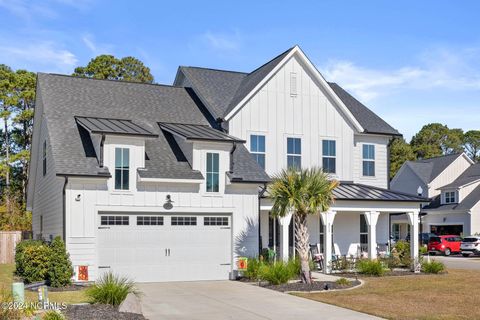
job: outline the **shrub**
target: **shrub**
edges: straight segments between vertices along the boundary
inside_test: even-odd
[[[421,246],[419,249],[419,254],[422,255],[427,254],[428,251],[427,246]]]
[[[16,261],[16,274],[22,278],[27,283],[45,280],[48,272],[49,261],[51,253],[51,248],[45,243],[41,241],[26,240],[19,243],[16,248],[15,263]]]
[[[410,251],[410,246],[409,242],[403,240],[399,240],[401,241],[396,242],[392,251],[393,256],[398,258],[400,262],[400,266],[410,267],[412,263],[412,261]]]
[[[136,295],[139,294],[132,281],[125,277],[121,277],[112,273],[111,271],[107,273],[103,274],[97,282],[97,283],[87,289],[86,292],[87,298],[88,296],[92,303],[96,303],[109,304],[115,306],[120,305],[125,299],[130,292]]]
[[[288,281],[296,276],[295,271],[296,267],[291,263],[287,263],[280,261],[272,264],[268,264],[262,265],[259,269],[259,278],[264,281],[266,281],[273,285],[283,284],[288,282]]]
[[[351,284],[350,280],[349,280],[345,278],[338,278],[340,279],[336,280],[336,283],[339,285],[343,286],[347,286]]]
[[[359,273],[367,275],[382,276],[385,272],[384,266],[383,266],[382,262],[378,260],[374,260],[362,259],[363,260],[359,260],[357,264],[357,268]]]
[[[246,278],[250,280],[255,281],[259,280],[259,270],[261,266],[265,264],[261,258],[260,259],[256,258],[248,258],[247,269],[244,274]]]
[[[13,302],[13,297],[10,291],[8,290],[2,285],[1,287],[0,285],[0,319],[17,320],[19,320],[23,318],[22,311],[21,309],[4,307],[4,303],[9,303]]]
[[[426,273],[437,274],[442,272],[446,269],[444,264],[440,262],[434,260],[430,262],[423,262],[422,265],[422,271]]]
[[[42,319],[43,320],[63,320],[66,318],[59,312],[54,310],[50,310],[43,314]]]
[[[277,253],[273,250],[269,248],[263,248],[261,254],[260,260],[261,259],[265,262],[274,262],[276,254]]]
[[[64,243],[60,237],[56,237],[52,242],[50,246],[51,250],[51,255],[49,261],[49,266],[47,276],[47,281],[50,286],[55,287],[59,287],[69,285],[71,284],[71,278],[74,273],[72,265]]]

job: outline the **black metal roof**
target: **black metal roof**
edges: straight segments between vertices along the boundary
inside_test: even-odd
[[[396,201],[419,202],[428,202],[428,199],[408,194],[381,188],[377,187],[354,183],[352,182],[341,182],[339,186],[333,190],[333,194],[336,200],[340,200],[383,201]]]
[[[188,140],[208,141],[234,142],[245,143],[246,141],[229,135],[221,131],[206,125],[181,124],[167,123],[159,123],[160,128],[173,134],[178,135]]]
[[[157,137],[158,135],[151,132],[143,128],[130,120],[120,119],[103,118],[95,117],[82,117],[76,116],[75,118],[78,124],[85,128],[88,132],[93,133],[124,135],[137,136],[146,136]]]

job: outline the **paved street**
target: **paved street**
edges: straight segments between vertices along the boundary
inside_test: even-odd
[[[466,258],[460,255],[453,255],[448,257],[442,256],[430,256],[430,259],[434,259],[442,262],[446,265],[447,269],[457,269],[476,270],[480,270],[480,257],[478,256],[470,257]],[[423,259],[427,259],[426,255]]]
[[[142,307],[145,316],[149,319],[240,319],[244,320],[253,319],[340,319],[344,320],[355,319],[380,319],[375,317],[347,309],[305,299],[248,284],[235,281],[206,281],[204,282],[185,282],[151,283],[138,284],[139,289],[143,292]]]

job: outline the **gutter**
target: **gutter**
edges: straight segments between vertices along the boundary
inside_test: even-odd
[[[63,225],[63,231],[62,235],[63,237],[63,241],[66,242],[66,189],[68,182],[68,176],[65,176],[64,178],[65,180],[62,191],[63,199],[62,205],[63,205],[62,209]]]

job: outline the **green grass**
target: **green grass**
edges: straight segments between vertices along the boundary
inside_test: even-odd
[[[63,302],[68,304],[89,302],[84,290],[79,290],[77,291],[53,292],[49,292],[48,296],[51,302],[56,302],[61,303]],[[0,285],[10,288],[13,281],[13,275],[15,268],[15,264],[0,264]],[[28,301],[37,301],[38,297],[37,293],[29,290],[25,290],[25,299]]]

